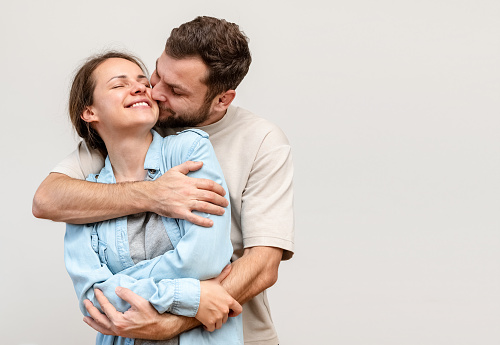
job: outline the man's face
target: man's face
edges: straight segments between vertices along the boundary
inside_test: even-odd
[[[191,57],[178,60],[172,58],[163,52],[156,63],[156,68],[151,77],[151,84],[153,87],[152,95],[154,99],[158,101],[160,111],[158,125],[162,127],[187,127],[200,126],[208,124],[212,109],[211,102],[206,102],[205,98],[208,90],[208,88],[203,81],[208,72],[208,68],[203,62],[200,57]]]

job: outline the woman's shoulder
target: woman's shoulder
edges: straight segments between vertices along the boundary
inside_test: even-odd
[[[172,153],[175,152],[185,152],[191,150],[195,147],[201,143],[208,143],[209,135],[202,130],[193,128],[195,129],[187,129],[172,135],[169,135],[163,138],[163,147]]]
[[[167,170],[188,160],[194,159],[193,155],[196,156],[200,153],[200,149],[202,152],[209,151],[214,151],[209,141],[209,135],[205,132],[199,129],[187,129],[173,135],[169,135],[163,138],[162,153],[163,159],[167,166]]]
[[[209,137],[208,133],[200,129],[194,128],[190,129],[186,129],[173,135],[168,136],[166,137],[170,137],[177,138],[177,140],[199,140],[200,137],[209,139]]]

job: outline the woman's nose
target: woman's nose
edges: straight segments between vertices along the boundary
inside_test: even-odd
[[[133,88],[132,91],[132,93],[137,94],[145,93],[147,89],[146,85],[142,83],[136,83]]]

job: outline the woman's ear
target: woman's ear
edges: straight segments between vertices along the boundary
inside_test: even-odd
[[[81,119],[89,123],[97,121],[97,117],[92,108],[93,107],[87,106],[81,115]]]

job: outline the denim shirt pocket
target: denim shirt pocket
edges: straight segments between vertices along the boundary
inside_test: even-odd
[[[91,245],[93,250],[98,254],[101,265],[107,265],[108,262],[107,257],[106,251],[107,247],[107,244],[99,238],[98,233],[96,228],[94,228],[91,234]]]
[[[106,249],[107,251],[107,246],[104,242],[99,240],[98,249],[98,253],[100,261],[102,265],[107,265],[108,263]]]

